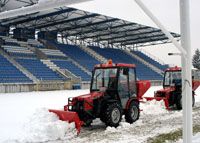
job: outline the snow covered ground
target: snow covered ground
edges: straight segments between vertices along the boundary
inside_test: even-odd
[[[107,127],[98,119],[93,122],[92,127],[86,128],[82,128],[80,135],[77,138],[75,129],[73,123],[69,124],[65,122],[59,120],[57,116],[53,113],[49,113],[47,109],[62,109],[65,104],[66,106],[68,97],[73,97],[82,94],[88,93],[90,90],[75,90],[71,91],[57,91],[37,92],[23,93],[1,94],[0,97],[0,112],[1,116],[0,121],[0,142],[10,143],[39,142],[60,143],[64,143],[68,142],[72,143],[81,142],[79,143],[90,142],[99,142],[104,143],[109,142],[129,143],[127,142],[141,143],[145,142],[149,137],[153,137],[159,134],[168,132],[173,131],[182,126],[182,111],[166,111],[162,102],[158,102],[152,101],[141,105],[142,112],[139,120],[133,124],[128,124],[123,120],[119,127],[115,128]],[[193,117],[194,123],[200,124],[200,111],[198,107],[200,107],[200,88],[198,88],[196,92],[199,96],[196,96],[196,105],[193,112]],[[151,87],[144,96],[152,96],[155,90],[162,88],[160,87]],[[194,138],[194,142],[199,143],[200,134],[197,134]],[[180,141],[177,143],[181,143],[181,139]]]

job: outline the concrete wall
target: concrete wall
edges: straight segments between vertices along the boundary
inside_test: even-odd
[[[71,82],[44,82],[46,83],[30,84],[19,84],[21,83],[17,84],[16,83],[14,84],[0,84],[0,93],[8,93],[23,92],[40,91],[59,90],[72,89],[72,85]]]

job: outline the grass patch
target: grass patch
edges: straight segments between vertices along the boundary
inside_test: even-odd
[[[152,138],[148,138],[147,141],[149,143],[164,143],[166,141],[176,141],[182,137],[182,129],[179,129],[175,131],[169,133],[161,134]],[[200,132],[200,125],[194,125],[193,128],[193,133],[195,134],[199,132]]]

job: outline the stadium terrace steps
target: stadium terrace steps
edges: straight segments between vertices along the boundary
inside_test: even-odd
[[[39,48],[41,49],[37,49],[44,53],[47,57],[47,58],[54,59],[67,59],[67,57],[64,53],[57,49],[53,49]]]
[[[125,53],[140,61],[141,62],[156,72],[161,75],[163,75],[164,71],[160,69],[156,66],[150,63],[148,63],[150,62],[146,60],[139,56],[135,54],[133,54],[135,53],[130,51],[124,50]]]
[[[77,66],[77,68],[78,68],[85,72],[89,75],[91,76],[92,75],[91,72],[92,71],[90,71],[84,66],[80,64],[72,58],[70,56],[66,55],[67,54],[61,50],[59,51],[61,51],[65,54],[68,60],[72,62],[73,64]],[[49,47],[48,44],[50,44],[50,46],[52,49],[59,50],[58,45],[56,44],[59,44],[52,41],[39,40],[42,41],[44,43],[46,43],[46,46]],[[73,72],[72,73],[73,75]]]
[[[108,62],[107,61],[107,59],[96,52],[86,46],[82,45],[79,45],[79,46],[81,49],[89,54],[97,60],[102,63]]]
[[[82,66],[86,68],[87,70],[92,71],[94,65],[101,63],[89,54],[84,51],[76,45],[70,45],[57,43],[55,42],[54,44],[55,46],[69,57],[80,64]]]
[[[64,72],[60,69],[61,68],[56,65],[50,60],[49,59],[47,60],[42,59],[41,61],[40,59],[41,62],[54,71],[60,74],[66,78],[69,79],[71,78],[69,76],[64,73],[66,72]]]
[[[114,63],[120,63],[118,62],[129,63],[136,64],[137,68],[136,73],[137,71],[138,78],[141,80],[162,80],[162,75],[161,75],[154,71],[150,68],[144,64],[139,60],[128,54],[119,49],[107,48],[102,48],[95,46],[89,46],[91,49],[108,59],[112,59]]]
[[[60,69],[64,69],[69,71],[75,75],[77,77],[81,77],[81,80],[84,81],[90,81],[91,75],[89,75],[89,74],[85,72],[74,64],[72,61],[68,60],[52,60],[53,63],[60,67]]]

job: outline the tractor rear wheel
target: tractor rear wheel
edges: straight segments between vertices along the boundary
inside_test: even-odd
[[[128,109],[125,113],[125,118],[126,122],[131,123],[132,123],[139,119],[140,113],[139,106],[138,102],[132,101],[131,104],[130,104]]]
[[[117,103],[110,103],[112,104],[108,104],[106,109],[105,116],[105,122],[107,126],[115,127],[119,126],[120,121],[121,123],[122,115],[122,110],[121,106]]]

